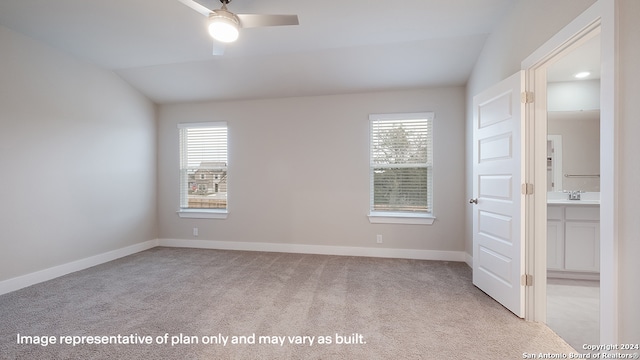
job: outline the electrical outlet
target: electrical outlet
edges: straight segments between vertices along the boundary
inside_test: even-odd
[[[199,232],[197,227],[194,227],[193,230],[193,236],[197,237]]]
[[[383,243],[382,236],[383,235],[378,234],[376,238],[377,243],[379,244]]]

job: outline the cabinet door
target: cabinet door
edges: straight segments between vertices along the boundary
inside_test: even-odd
[[[547,268],[551,270],[564,270],[564,229],[562,221],[552,220],[548,220],[547,225]]]
[[[599,223],[593,222],[567,221],[565,224],[565,269],[571,271],[582,271],[599,272]]]

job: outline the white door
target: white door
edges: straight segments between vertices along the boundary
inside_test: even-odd
[[[524,214],[521,190],[521,182],[524,166],[522,154],[522,128],[524,112],[524,105],[521,101],[521,94],[524,88],[524,72],[519,72],[474,97],[473,106],[473,199],[469,200],[473,208],[473,284],[520,317],[524,317],[524,285],[521,285],[521,278],[524,273]]]

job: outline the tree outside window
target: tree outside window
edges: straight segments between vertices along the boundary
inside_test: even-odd
[[[371,157],[370,170],[371,192],[371,212],[416,213],[432,214],[432,125],[433,113],[420,113],[418,114],[387,114],[371,115],[371,132],[370,145]]]

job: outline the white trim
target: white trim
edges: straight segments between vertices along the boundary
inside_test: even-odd
[[[210,209],[212,210],[200,209],[181,209],[176,212],[180,218],[185,218],[208,219],[227,219],[228,215],[228,210],[216,210]]]
[[[465,262],[472,270],[473,268],[473,256],[470,254],[465,252]]]
[[[278,252],[327,255],[355,256],[389,258],[463,262],[469,255],[462,251],[420,250],[410,249],[373,248],[294,244],[220,241],[206,240],[162,239],[154,239],[107,252],[34,272],[5,280],[0,281],[0,295],[15,291],[20,289],[63,276],[73,272],[79,271],[127,256],[159,246],[207,249]]]
[[[328,255],[353,256],[388,258],[394,258],[465,262],[465,251],[458,251],[423,250],[409,249],[376,248],[337,246],[296,244],[284,243],[240,242],[227,241],[205,240],[165,239],[159,239],[158,246],[226,250],[257,251]]]
[[[158,240],[154,239],[104,253],[52,267],[9,279],[0,281],[0,295],[21,289],[32,285],[50,280],[74,272],[82,270],[111,261],[158,246]]]
[[[209,127],[227,127],[227,122],[223,121],[219,121],[221,122],[206,122],[184,123],[178,123],[177,126],[179,129],[186,128]]]
[[[369,120],[417,120],[426,119],[432,121],[435,119],[435,112],[425,111],[427,112],[407,113],[393,113],[371,114],[369,116]]]
[[[616,12],[617,1],[609,1],[601,0],[596,4],[602,4],[599,12],[601,19],[601,109],[600,133],[601,143],[608,146],[601,146],[600,155],[600,172],[607,175],[601,176],[600,209],[600,343],[619,343],[618,326],[619,322],[618,247],[618,198],[619,160],[618,151],[619,138],[618,111],[618,81],[619,75],[617,67],[618,62]]]
[[[568,45],[573,43],[586,34],[588,29],[596,28],[600,23],[601,6],[602,0],[600,0],[593,5],[573,20],[536,50],[521,62],[522,69],[525,70],[538,66],[547,61]]]
[[[404,224],[427,225],[431,225],[435,222],[436,217],[430,214],[396,213],[398,212],[371,212],[368,216],[369,222],[373,224]]]

